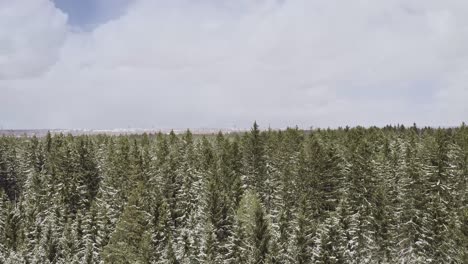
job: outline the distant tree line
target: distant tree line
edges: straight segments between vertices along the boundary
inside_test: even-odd
[[[250,132],[235,134],[193,135],[188,131],[182,135],[170,134],[112,136],[108,135],[76,136],[59,134],[42,137],[0,137],[0,263],[269,263],[468,263],[468,128],[464,124],[458,127],[441,129],[396,126],[361,128],[318,129],[307,131],[291,128],[284,130],[260,130],[255,122]]]

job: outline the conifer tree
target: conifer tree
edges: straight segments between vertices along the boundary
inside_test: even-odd
[[[465,126],[440,129],[397,126],[300,130],[296,127],[280,131],[270,130],[261,132],[255,123],[252,130],[246,133],[194,135],[189,131],[179,135],[173,131],[167,135],[98,135],[78,136],[48,133],[45,137],[0,137],[0,263],[353,263],[464,263],[468,261],[468,176],[468,130]]]
[[[312,221],[312,216],[309,211],[307,198],[304,194],[301,199],[299,207],[296,218],[294,222],[295,227],[294,240],[295,241],[294,248],[295,261],[300,264],[312,262],[314,243],[313,239],[316,234],[316,229]]]
[[[247,253],[246,235],[238,216],[236,216],[233,223],[231,236],[229,237],[229,241],[227,245],[228,252],[226,255],[225,261],[230,264],[239,263],[247,263],[247,258],[246,251]]]
[[[244,183],[246,188],[250,188],[254,190],[258,193],[262,193],[263,187],[265,180],[265,173],[264,146],[264,139],[260,132],[259,127],[255,121],[249,134],[246,134],[244,138],[245,142],[244,149]]]
[[[8,254],[6,242],[6,229],[7,217],[9,208],[8,203],[8,199],[6,195],[2,189],[0,189],[0,262],[4,262],[7,258]]]
[[[258,197],[254,191],[249,191],[243,196],[237,215],[239,222],[242,227],[243,231],[246,235],[247,251],[249,257],[247,261],[249,263],[266,263],[267,259],[270,239],[271,235],[270,236],[269,223],[265,216],[264,210]]]
[[[110,263],[147,263],[150,258],[150,250],[151,240],[150,233],[147,229],[148,225],[148,221],[146,213],[140,209],[142,205],[139,196],[141,191],[141,186],[134,190],[114,231],[111,235],[109,242],[103,249],[103,261]]]
[[[152,262],[161,263],[165,260],[166,252],[169,243],[172,243],[171,238],[170,221],[170,213],[167,204],[161,195],[156,191],[152,196],[151,217],[152,231],[153,231],[151,239],[152,251],[151,260]],[[171,247],[172,253],[170,254],[174,254],[173,249],[171,244],[170,249]]]

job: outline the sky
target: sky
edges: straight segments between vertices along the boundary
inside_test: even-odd
[[[468,118],[468,1],[452,0],[393,0],[383,1],[363,0],[351,1],[329,0],[10,0],[0,0],[0,129],[55,128],[73,129],[152,128],[247,128],[256,120],[263,127],[281,128],[297,125],[301,128],[396,124],[440,126],[457,126]]]

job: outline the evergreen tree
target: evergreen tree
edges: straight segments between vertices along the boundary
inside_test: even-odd
[[[151,241],[150,232],[147,230],[148,222],[146,213],[140,209],[142,205],[139,196],[141,191],[140,187],[134,190],[113,233],[111,234],[109,242],[103,249],[103,261],[110,263],[147,263],[150,258],[150,249]]]
[[[8,201],[6,195],[2,189],[0,189],[0,262],[5,262],[6,259],[8,255],[7,247],[6,242],[6,229],[7,217],[9,208]]]
[[[245,234],[246,234],[247,251],[249,257],[247,261],[249,263],[266,263],[268,255],[269,244],[271,235],[270,236],[269,223],[265,216],[264,210],[258,197],[253,191],[249,191],[242,198],[237,216]]]
[[[250,132],[196,136],[189,131],[178,133],[109,136],[103,135],[78,136],[48,133],[45,137],[0,137],[0,263],[353,263],[464,263],[468,261],[468,130],[464,124],[460,127],[441,129],[395,126],[300,130],[296,127],[280,131],[260,131],[256,122]]]
[[[264,139],[261,134],[259,127],[255,121],[250,133],[245,135],[244,140],[245,141],[244,148],[244,188],[250,188],[261,194],[264,187],[263,187],[265,180],[265,171],[266,169],[264,157]]]

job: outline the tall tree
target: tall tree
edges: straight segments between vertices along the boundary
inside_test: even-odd
[[[140,209],[142,205],[140,199],[141,185],[138,189],[133,190],[132,194],[114,231],[111,235],[109,242],[103,249],[103,261],[110,263],[146,263],[150,260],[151,242],[151,235],[148,229],[148,218],[145,212]]]
[[[249,134],[246,134],[244,137],[245,144],[244,145],[244,183],[246,188],[249,188],[254,190],[260,194],[262,194],[263,187],[265,180],[265,173],[266,169],[264,157],[264,139],[260,132],[259,127],[255,121]]]

